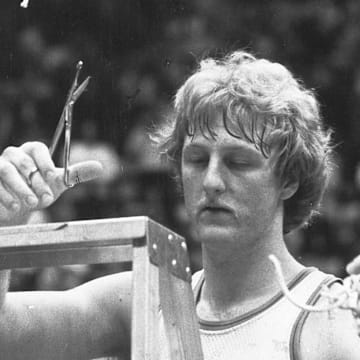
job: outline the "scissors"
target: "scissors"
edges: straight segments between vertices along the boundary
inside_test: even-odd
[[[81,95],[86,89],[88,85],[90,80],[90,75],[79,85],[78,83],[79,75],[83,65],[83,61],[79,61],[76,66],[76,72],[74,80],[70,89],[60,118],[53,136],[51,144],[49,150],[52,157],[59,142],[60,137],[65,127],[64,140],[64,182],[66,186],[70,188],[74,186],[75,184],[70,183],[69,176],[69,162],[70,156],[71,136],[72,124],[73,112],[73,108],[75,103]]]

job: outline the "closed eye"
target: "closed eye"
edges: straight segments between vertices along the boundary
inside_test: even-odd
[[[243,159],[228,159],[226,162],[229,167],[242,167],[249,166],[250,164],[249,162]]]
[[[198,165],[206,165],[208,161],[208,159],[203,157],[191,157],[187,159],[186,158],[186,162],[189,164]]]
[[[209,159],[207,155],[202,152],[200,152],[196,151],[192,152],[189,151],[184,153],[184,160],[186,163],[193,164],[203,164],[207,163]]]

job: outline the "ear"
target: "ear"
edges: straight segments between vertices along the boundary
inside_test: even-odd
[[[296,181],[289,181],[283,185],[281,190],[280,195],[281,200],[286,200],[290,198],[295,194],[299,187],[299,183]]]

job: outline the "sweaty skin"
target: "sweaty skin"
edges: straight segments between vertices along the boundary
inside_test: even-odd
[[[217,126],[216,131],[217,135],[216,139],[206,138],[199,132],[193,139],[188,137],[185,141],[182,160],[182,173],[186,207],[197,231],[197,237],[198,241],[214,242],[220,238],[235,245],[244,246],[244,242],[250,244],[266,237],[275,225],[274,223],[281,214],[281,205],[284,195],[273,172],[271,159],[266,159],[254,145],[244,140],[234,138],[221,126]]]
[[[193,137],[186,137],[182,154],[182,176],[185,204],[196,233],[196,239],[202,243],[203,263],[206,281],[198,309],[204,318],[217,320],[229,318],[254,308],[277,289],[270,263],[266,257],[274,252],[286,268],[286,274],[290,278],[303,268],[288,252],[284,244],[282,231],[283,213],[283,201],[296,191],[297,185],[293,184],[283,188],[273,173],[273,157],[266,158],[254,145],[242,139],[233,137],[224,128],[219,114],[213,124],[217,137],[204,136],[200,131]],[[241,277],[234,274],[242,274]]]

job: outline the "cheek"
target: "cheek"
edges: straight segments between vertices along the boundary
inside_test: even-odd
[[[274,208],[279,204],[279,192],[277,187],[272,177],[271,177],[266,173],[261,172],[253,176],[248,178],[246,182],[245,181],[241,184],[242,188],[241,194],[239,193],[241,199],[243,203],[247,204],[247,207],[251,207],[261,214],[265,213]]]
[[[188,211],[190,214],[194,209],[195,205],[198,203],[201,193],[200,186],[201,182],[193,175],[191,175],[185,171],[183,171],[182,178],[182,185],[184,197],[185,204]]]
[[[262,186],[258,188],[258,190],[256,196],[258,196],[258,199],[256,201],[259,208],[259,211],[264,213],[268,212],[268,216],[269,215],[274,212],[278,208],[279,204],[279,192],[277,186],[271,182],[271,180],[268,181],[260,185]]]

